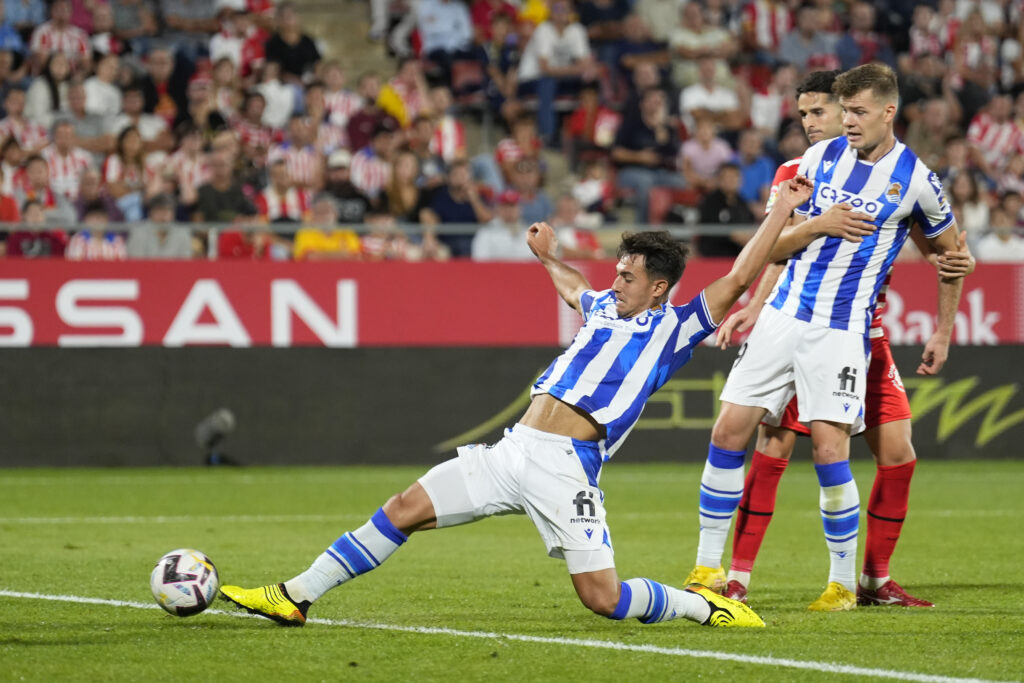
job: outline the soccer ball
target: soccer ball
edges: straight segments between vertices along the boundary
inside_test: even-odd
[[[184,617],[200,613],[210,605],[220,586],[217,570],[211,560],[203,553],[194,549],[177,549],[166,554],[158,560],[151,574],[150,585],[155,600],[164,610],[173,615]]]

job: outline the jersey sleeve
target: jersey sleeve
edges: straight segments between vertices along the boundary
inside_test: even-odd
[[[954,223],[954,219],[951,208],[947,200],[941,181],[934,172],[928,171],[927,183],[922,183],[913,212],[913,218],[921,227],[926,237],[930,239],[936,237],[947,229]]]
[[[781,184],[791,179],[796,176],[799,165],[799,160],[792,160],[779,166],[772,181],[769,197],[766,204],[765,211],[765,215],[770,213],[775,203]]]
[[[611,290],[606,290],[602,292],[591,290],[586,290],[581,294],[580,301],[580,307],[584,320],[589,320],[592,315],[598,307],[597,302]]]

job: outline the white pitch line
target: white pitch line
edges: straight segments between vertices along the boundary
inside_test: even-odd
[[[329,626],[432,635],[443,635],[466,638],[515,641],[532,643],[655,654],[678,657],[688,657],[814,671],[824,673],[883,678],[920,683],[1012,683],[973,678],[961,678],[884,669],[877,669],[834,663],[731,653],[714,651],[664,647],[646,644],[630,644],[600,640],[533,636],[524,634],[471,631],[446,628],[400,625],[314,618],[308,618],[308,623]],[[0,597],[39,600],[142,609],[161,609],[155,604],[68,595],[57,595],[23,592],[0,589]],[[260,618],[244,612],[209,609],[205,613],[242,618]]]

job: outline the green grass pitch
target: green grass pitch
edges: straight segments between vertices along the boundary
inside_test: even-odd
[[[793,463],[782,482],[775,519],[760,556],[751,590],[751,603],[769,625],[761,630],[709,629],[684,621],[649,626],[605,620],[579,606],[562,562],[546,558],[540,539],[525,516],[496,518],[454,529],[419,533],[380,569],[326,595],[309,616],[332,621],[289,630],[264,620],[211,612],[181,620],[156,609],[14,597],[19,592],[153,604],[147,580],[155,559],[174,547],[198,547],[216,562],[222,581],[249,586],[292,577],[342,532],[359,525],[391,494],[415,479],[425,468],[375,468],[167,470],[0,470],[0,680],[399,680],[744,681],[861,680],[874,677],[940,681],[938,677],[1013,680],[1024,678],[1024,542],[1017,524],[1024,511],[1024,462],[925,462],[917,468],[908,520],[894,559],[892,575],[912,593],[935,601],[936,609],[866,608],[839,614],[808,613],[806,607],[824,587],[827,565],[813,471],[805,459]],[[636,465],[612,462],[602,477],[620,577],[643,576],[678,585],[692,566],[697,540],[698,465]],[[854,464],[863,506],[870,490],[874,467],[863,461]],[[732,662],[697,656],[709,652],[740,655]],[[829,669],[823,663],[859,668]]]

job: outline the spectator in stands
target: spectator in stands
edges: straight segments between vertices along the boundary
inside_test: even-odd
[[[839,68],[839,63],[835,53],[838,36],[822,30],[822,12],[814,5],[804,5],[797,10],[796,26],[783,37],[779,46],[778,55],[781,61],[793,65],[800,74],[815,70],[831,70]]]
[[[271,162],[269,166],[269,183],[257,196],[255,202],[258,213],[265,222],[274,223],[286,222],[291,223],[298,223],[309,219],[310,211],[307,192],[294,186],[290,177],[287,163],[282,158]]]
[[[99,59],[96,66],[96,73],[85,80],[83,86],[85,94],[85,108],[87,112],[111,120],[121,112],[122,104],[122,94],[120,89],[116,84],[120,68],[120,58],[116,55],[108,55]]]
[[[556,199],[554,212],[550,219],[550,223],[555,231],[561,250],[561,259],[568,260],[601,259],[606,256],[593,229],[600,223],[600,215],[596,221],[588,214],[580,210],[580,204],[572,194],[564,193]]]
[[[614,188],[609,173],[608,165],[605,159],[599,158],[590,161],[585,164],[580,179],[572,185],[571,194],[590,218],[600,223],[606,219],[612,219],[612,207],[614,199]]]
[[[44,126],[51,127],[56,113],[67,108],[67,93],[71,70],[67,56],[59,51],[49,55],[42,73],[36,77],[25,94],[25,103],[24,114],[27,119]]]
[[[1007,211],[1001,207],[996,207],[991,213],[991,231],[979,239],[976,246],[971,249],[979,262],[994,263],[1024,263],[1024,239],[1014,233],[1014,221]]]
[[[575,171],[578,167],[581,158],[588,160],[595,157],[608,156],[622,119],[619,114],[601,103],[598,86],[594,83],[586,83],[580,91],[580,105],[570,116],[566,122],[563,140],[569,152],[570,168]]]
[[[517,22],[517,7],[505,0],[473,0],[470,7],[471,20],[475,34],[475,43],[485,43],[491,41],[493,37],[493,26],[498,17],[503,17],[506,21],[502,21],[503,25],[507,27],[509,22]]]
[[[179,205],[191,209],[198,200],[198,188],[209,180],[210,172],[207,156],[203,151],[203,137],[201,131],[189,123],[184,123],[176,128],[178,143],[178,149],[168,157],[162,169],[165,178],[171,180],[171,187],[176,191]],[[156,193],[151,190],[146,193],[151,195]]]
[[[391,160],[395,145],[395,134],[391,127],[382,122],[378,126],[369,145],[362,148],[354,155],[351,165],[351,180],[354,185],[374,202],[377,202],[381,192],[387,185],[390,179],[391,167]]]
[[[567,0],[554,0],[551,7],[551,18],[538,26],[524,49],[519,66],[517,95],[521,97],[536,95],[538,99],[538,126],[541,137],[549,144],[553,144],[557,129],[555,99],[558,94],[573,94],[578,92],[584,80],[592,80],[597,74],[596,65],[591,55],[587,32],[581,24],[572,22],[572,6]]]
[[[358,224],[364,222],[372,206],[370,199],[351,182],[350,166],[352,161],[352,154],[347,149],[338,149],[331,153],[327,161],[326,178],[324,192],[334,199],[339,221],[345,224]]]
[[[92,156],[85,150],[75,145],[74,127],[69,120],[59,120],[53,127],[53,143],[42,150],[41,155],[46,161],[49,167],[50,186],[54,191],[62,194],[73,203],[77,198],[81,171],[93,166]]]
[[[510,185],[519,197],[519,209],[524,222],[528,225],[548,220],[555,211],[554,203],[544,190],[540,163],[531,159],[524,159],[518,162],[513,170]]]
[[[495,159],[500,169],[504,183],[510,183],[516,164],[523,159],[540,160],[543,144],[538,131],[536,118],[529,114],[522,114],[512,121],[510,135],[498,142],[495,152]]]
[[[651,188],[660,186],[678,188],[685,187],[685,182],[675,171],[675,162],[679,149],[678,134],[675,128],[670,125],[665,92],[659,89],[648,89],[642,95],[639,114],[626,119],[618,131],[612,151],[612,159],[619,168],[617,183],[620,187],[634,192],[637,222],[645,223],[649,220],[648,209],[648,196]]]
[[[425,190],[432,190],[444,183],[446,166],[445,161],[435,150],[444,146],[448,141],[438,143],[439,130],[432,119],[421,115],[414,121],[413,125],[407,133],[407,148],[417,157],[419,164],[419,175],[418,182]],[[454,155],[452,161],[459,158],[464,158],[464,154]],[[459,133],[455,132],[451,137],[458,137]],[[454,121],[458,123],[461,127],[461,122]],[[451,146],[457,146],[457,142]]]
[[[744,51],[752,54],[756,63],[774,66],[777,60],[777,52],[782,39],[793,26],[792,12],[784,0],[752,0],[743,6],[741,22],[741,44]]]
[[[322,81],[313,81],[305,88],[305,122],[314,141],[314,147],[324,157],[336,149],[346,147],[348,143],[347,136],[345,129],[330,122],[324,95],[325,87]]]
[[[197,127],[205,139],[210,138],[217,131],[228,129],[228,113],[221,111],[216,100],[212,77],[206,72],[198,72],[190,79],[187,91],[187,105],[185,109],[179,110],[177,118],[174,122],[173,127],[185,124]]]
[[[13,195],[6,192],[0,192],[0,222],[17,222],[21,221],[21,213],[16,199]],[[0,245],[3,241],[6,236],[6,232],[0,230]],[[0,172],[0,186],[3,182],[2,172]],[[0,252],[1,257],[3,252]]]
[[[450,163],[456,159],[466,157],[465,129],[454,113],[452,93],[448,86],[443,84],[430,87],[430,107],[434,131],[430,146],[431,150],[442,158],[445,163]]]
[[[340,63],[334,60],[323,63],[323,77],[325,86],[324,99],[330,124],[343,128],[346,128],[352,115],[364,105],[362,97],[357,93],[346,88],[346,72]]]
[[[680,6],[678,21],[674,19],[671,25],[676,27],[669,33],[669,45],[673,60],[673,79],[677,87],[684,88],[696,83],[698,79],[697,59],[706,57],[715,60],[715,78],[720,83],[729,84],[732,80],[727,61],[735,55],[737,48],[736,42],[731,33],[724,28],[706,22],[703,8],[699,2],[691,1]]]
[[[114,54],[119,55],[126,53],[128,46],[117,38],[114,32],[114,24],[113,11],[108,2],[98,2],[93,4],[92,12],[93,24],[90,41],[94,54],[102,56]]]
[[[360,259],[362,255],[361,242],[357,233],[352,230],[338,227],[338,214],[334,199],[329,195],[321,193],[314,198],[312,206],[311,226],[301,228],[296,235],[293,247],[293,257],[296,261],[307,260],[353,260]]]
[[[30,0],[8,1],[3,2],[5,21],[9,23],[23,36],[31,34],[33,30],[46,22],[47,10],[47,4],[42,0]]]
[[[430,113],[429,90],[419,60],[410,57],[400,60],[396,74],[388,83],[382,86],[377,96],[377,105],[387,113],[396,119],[402,128],[408,128],[419,113]]]
[[[282,81],[281,74],[281,65],[277,62],[268,60],[264,66],[260,83],[255,86],[255,90],[263,96],[265,103],[265,107],[263,115],[263,124],[273,129],[283,129],[295,111],[296,91],[292,86]]]
[[[4,106],[7,116],[0,121],[0,138],[15,138],[25,152],[31,154],[38,152],[49,143],[49,136],[47,128],[34,121],[28,119],[24,116],[25,100],[25,90],[15,87],[8,92],[4,102]]]
[[[435,232],[432,227],[442,224],[479,225],[488,222],[492,217],[492,212],[484,202],[471,178],[468,162],[458,159],[449,169],[447,183],[435,191],[431,197],[429,206],[420,211],[420,222],[428,227],[424,233],[424,244],[426,248],[434,238]],[[472,233],[440,234],[435,238],[448,248],[452,257],[468,257],[471,251]]]
[[[147,54],[145,61],[145,73],[136,83],[142,90],[144,94],[143,110],[156,115],[163,119],[168,127],[173,126],[179,115],[187,106],[187,84],[193,69],[185,62],[178,66],[173,51],[164,47],[156,47]]]
[[[715,80],[715,60],[709,57],[703,57],[698,60],[698,82],[686,88],[681,92],[679,101],[680,113],[688,130],[693,131],[698,121],[707,120],[718,126],[720,130],[731,131],[738,131],[745,126],[747,117],[742,109],[741,102],[736,90],[719,85]]]
[[[759,130],[747,129],[740,135],[734,162],[741,174],[739,193],[740,198],[747,203],[752,216],[763,215],[776,168],[777,163],[764,152],[764,140]]]
[[[958,210],[960,217],[958,221],[959,228],[967,234],[968,243],[972,250],[989,227],[990,210],[987,195],[981,192],[974,174],[970,172],[959,173],[953,178],[949,191],[949,197],[952,207]]]
[[[36,199],[30,199],[25,201],[21,208],[22,222],[34,227],[12,231],[8,236],[6,244],[6,255],[10,258],[43,259],[52,258],[63,258],[67,243],[67,237],[63,231],[46,229],[47,218],[41,202]]]
[[[689,186],[704,192],[714,188],[714,180],[721,165],[730,161],[733,156],[733,150],[722,138],[718,137],[715,125],[707,118],[698,123],[694,136],[685,142],[680,149],[679,164],[683,176]]]
[[[617,44],[617,53],[618,81],[628,81],[634,68],[641,63],[650,63],[667,75],[668,68],[670,64],[670,53],[663,45],[653,40],[648,27],[640,16],[636,14],[628,14],[622,22],[623,36]]]
[[[507,190],[499,194],[497,214],[492,220],[478,230],[472,239],[471,256],[474,261],[531,261],[534,257],[526,241],[526,223],[521,219],[518,194],[512,190]]]
[[[169,151],[173,146],[173,137],[166,122],[162,117],[152,114],[148,114],[143,111],[144,99],[143,89],[139,86],[134,84],[127,87],[123,93],[123,112],[112,121],[111,130],[115,135],[120,135],[126,128],[131,127],[135,128],[142,139],[144,151],[148,153],[155,151]]]
[[[192,218],[194,222],[226,222],[245,221],[255,216],[257,212],[251,202],[247,199],[233,174],[233,160],[227,152],[215,151],[210,158],[210,180],[199,188],[197,202]]]
[[[700,224],[741,225],[751,226],[758,221],[755,217],[763,215],[763,205],[756,213],[752,212],[749,203],[740,196],[741,178],[741,170],[735,163],[726,163],[719,167],[716,176],[716,189],[709,192],[702,198],[698,207]],[[726,235],[702,234],[698,236],[696,247],[702,257],[724,257],[735,258],[753,235],[753,228],[746,230],[735,230]]]
[[[429,260],[444,261],[451,257],[446,247],[436,240],[436,236],[425,235],[422,244],[413,244],[405,232],[398,228],[392,216],[385,214],[374,213],[368,215],[366,221],[370,229],[369,233],[363,236],[361,242],[363,256],[368,260],[374,261],[387,260],[412,261]]]
[[[1000,195],[1007,192],[1020,193],[1024,193],[1024,154],[1019,153],[1012,156],[997,183],[996,190]]]
[[[245,155],[252,157],[265,156],[271,146],[279,136],[278,132],[263,123],[263,116],[266,102],[263,95],[259,91],[251,90],[246,93],[242,103],[240,115],[232,122],[232,126],[239,136],[239,141]]]
[[[896,64],[895,56],[889,44],[887,37],[876,32],[876,14],[874,6],[868,2],[861,1],[853,3],[850,9],[850,23],[848,31],[841,37],[835,47],[835,52],[839,59],[841,69],[845,71],[857,66],[873,62],[882,62],[894,68]]]
[[[637,0],[633,5],[633,9],[640,17],[648,28],[653,40],[664,47],[670,43],[670,35],[678,23],[681,6],[677,0]]]
[[[127,252],[125,239],[123,235],[109,230],[106,211],[102,204],[97,203],[86,207],[82,224],[84,229],[75,232],[68,242],[65,252],[65,258],[69,260],[82,261],[119,261],[127,259]]]
[[[105,131],[104,119],[101,115],[89,113],[86,108],[87,95],[83,84],[79,81],[72,81],[68,89],[68,112],[64,118],[70,122],[73,127],[76,144],[92,154],[94,162],[101,163],[104,156],[114,149],[115,138]]]
[[[394,217],[398,223],[418,223],[420,211],[430,205],[430,194],[421,190],[419,179],[419,162],[415,154],[406,149],[397,153],[393,158],[389,181],[381,197],[381,209]]]
[[[380,78],[375,72],[366,72],[360,76],[357,87],[358,92],[364,103],[363,107],[351,115],[347,125],[347,131],[350,149],[358,150],[370,144],[374,134],[379,126],[385,125],[392,130],[397,130],[398,122],[376,105],[381,86]]]
[[[936,172],[942,181],[945,188],[949,191],[956,176],[962,173],[978,174],[977,169],[971,160],[972,150],[967,140],[960,136],[952,136],[946,140],[945,153],[942,166]]]
[[[311,78],[321,58],[320,52],[312,38],[302,31],[300,19],[293,3],[288,0],[277,5],[276,16],[276,32],[266,41],[266,61],[280,63],[282,71],[281,78],[288,83],[299,84]]]
[[[217,3],[206,0],[160,0],[159,5],[165,29],[163,35],[164,40],[175,46],[176,51],[191,62],[196,62],[200,57],[208,55],[209,38],[220,29],[216,16]]]
[[[158,34],[159,28],[156,18],[156,11],[152,0],[110,0],[110,4],[113,15],[114,31],[114,36],[128,45],[132,54],[139,55],[148,54],[152,38]]]
[[[959,96],[965,111],[965,119],[970,120],[985,103],[997,85],[999,48],[999,40],[987,31],[981,13],[974,11],[968,14],[966,18],[955,30],[955,40],[952,47],[952,69],[959,84]]]
[[[104,185],[115,199],[118,206],[128,221],[141,220],[147,191],[147,185],[154,180],[154,170],[147,167],[145,153],[141,136],[136,128],[129,126],[120,133],[117,140],[115,153],[108,156],[103,165],[102,173]]]
[[[268,161],[272,162],[280,158],[286,161],[289,174],[296,187],[313,192],[318,191],[323,186],[323,156],[316,149],[310,125],[302,116],[293,115],[288,124],[287,135],[282,143],[272,146],[268,154]]]
[[[607,66],[609,70],[614,71],[618,63],[618,54],[619,41],[624,37],[623,24],[630,11],[630,3],[626,0],[584,0],[577,5],[580,23],[586,28],[588,39],[598,61]],[[554,7],[551,14],[554,15]]]
[[[784,129],[780,140],[777,147],[777,151],[780,158],[789,159],[793,159],[803,156],[809,146],[805,135],[799,123],[793,123]]]
[[[467,57],[473,38],[473,26],[469,11],[464,3],[459,0],[419,0],[415,10],[416,14],[416,26],[419,32],[421,43],[421,55],[437,66],[433,75],[443,83],[451,83],[451,65],[454,60]]]
[[[26,173],[25,177],[26,181],[25,186],[21,188],[16,188],[15,197],[19,205],[24,206],[25,202],[31,200],[39,202],[45,214],[47,223],[67,227],[73,224],[76,218],[75,211],[69,200],[63,195],[53,191],[50,185],[49,170],[47,162],[40,155],[32,155],[25,162]]]
[[[212,82],[212,97],[215,109],[221,113],[226,120],[230,121],[236,117],[241,104],[242,92],[240,85],[240,79],[237,67],[231,59],[226,57],[213,61]]]
[[[1014,192],[1008,192],[1001,196],[1000,201],[1000,206],[1008,213],[1016,228],[1017,233],[1020,234],[1024,225],[1024,195]]]
[[[32,32],[29,47],[33,58],[38,65],[43,64],[53,52],[61,52],[70,60],[72,67],[80,66],[87,71],[91,62],[92,50],[88,35],[81,29],[70,24],[72,8],[70,0],[53,0],[50,6],[50,20],[36,26]]]
[[[922,115],[910,123],[903,141],[930,169],[941,169],[944,165],[946,150],[946,142],[949,138],[957,135],[958,131],[953,119],[947,101],[936,98],[927,101],[923,108]]]
[[[106,212],[108,221],[117,223],[124,222],[124,215],[117,205],[114,199],[103,185],[101,176],[99,171],[90,167],[82,171],[79,178],[79,190],[78,197],[75,202],[75,211],[79,222],[84,220],[86,209],[96,204],[102,204]]]
[[[182,226],[173,226],[176,209],[174,198],[168,194],[160,194],[149,201],[147,221],[139,225],[133,225],[129,230],[126,248],[129,259],[172,260],[192,259],[195,254],[191,232]]]
[[[518,68],[523,45],[519,41],[514,29],[514,22],[502,13],[495,16],[491,29],[491,39],[480,46],[476,53],[477,57],[484,65],[487,78],[485,90],[490,108],[507,121],[512,121],[519,112],[519,104],[515,98],[518,85]]]
[[[1024,133],[1012,118],[1012,102],[1009,96],[1000,94],[992,98],[985,109],[971,120],[967,133],[967,137],[973,152],[973,158],[982,172],[990,179],[996,178],[1008,159],[1008,153],[1024,150]]]
[[[27,89],[31,84],[31,80],[28,75],[27,62],[17,55],[20,65],[15,67],[16,54],[9,50],[0,49],[0,118],[7,115],[1,104],[11,89],[16,88]]]
[[[26,181],[26,171],[23,164],[26,155],[15,137],[7,137],[0,148],[0,187],[0,194],[13,196],[16,188],[23,187]]]
[[[773,146],[781,129],[791,123],[797,123],[796,97],[797,70],[790,65],[782,64],[775,69],[770,82],[763,88],[757,90],[751,95],[750,114],[751,123],[755,129],[759,130],[768,142],[768,146]]]

